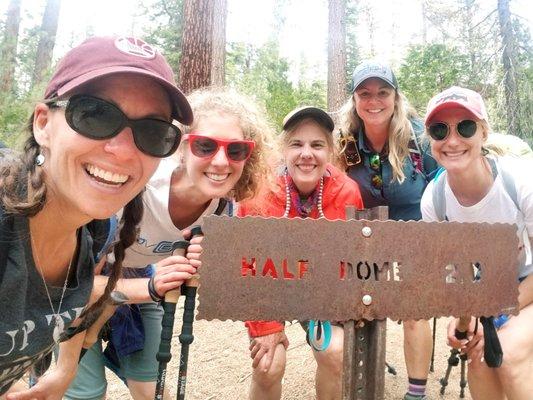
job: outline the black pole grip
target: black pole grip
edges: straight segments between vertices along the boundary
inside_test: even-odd
[[[186,385],[188,361],[189,345],[194,341],[193,331],[193,327],[195,304],[195,300],[197,288],[195,287],[185,287],[185,299],[182,330],[179,336],[179,340],[181,344],[180,365],[178,385],[178,392],[177,396],[178,400],[184,400],[185,398]]]
[[[164,313],[162,323],[161,339],[158,353],[156,354],[156,358],[159,363],[158,374],[156,385],[155,400],[162,400],[164,395],[164,389],[166,378],[167,365],[172,356],[171,351],[171,343],[173,332],[175,309],[176,311],[176,303],[172,302],[163,302]]]
[[[455,336],[458,340],[467,339],[467,333],[468,332],[464,331],[455,330]]]
[[[191,228],[191,237],[200,236],[198,235],[203,235],[202,229],[201,226],[197,225]]]
[[[185,296],[183,319],[181,332],[179,336],[179,340],[181,344],[180,363],[178,380],[177,397],[178,400],[185,400],[188,363],[189,345],[194,341],[193,331],[194,313],[197,288],[197,280],[191,279],[182,286],[182,292]],[[204,234],[203,233],[200,226],[194,226],[191,230],[191,238]]]
[[[162,400],[164,395],[164,389],[166,378],[167,365],[171,358],[171,343],[172,339],[176,307],[180,294],[180,289],[176,289],[170,291],[165,294],[165,299],[163,303],[163,308],[164,312],[162,322],[161,338],[158,353],[156,354],[156,358],[159,363],[157,382],[156,383],[155,400]],[[173,244],[172,253],[174,255],[184,255],[190,242],[181,240],[183,241],[178,241]]]

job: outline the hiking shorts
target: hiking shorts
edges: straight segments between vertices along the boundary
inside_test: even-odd
[[[132,380],[142,382],[156,382],[158,372],[158,362],[155,357],[159,349],[163,311],[162,307],[154,303],[139,304],[145,333],[145,341],[143,349],[124,357],[120,357],[118,369],[110,365],[107,359],[103,354],[101,341],[97,342],[94,346],[90,348],[79,363],[77,376],[65,394],[64,399],[71,400],[101,400],[106,393],[107,385],[105,374],[106,365],[123,380]]]

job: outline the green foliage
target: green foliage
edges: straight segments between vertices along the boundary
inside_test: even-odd
[[[461,53],[458,49],[441,44],[431,44],[427,45],[416,45],[409,48],[407,55],[399,70],[398,77],[399,84],[401,89],[413,106],[422,114],[425,112],[425,108],[430,98],[437,93],[453,85],[464,85],[468,80],[467,72],[468,70],[468,60],[467,56]]]
[[[144,29],[143,38],[149,43],[158,47],[167,59],[175,74],[177,75],[179,71],[179,62],[181,51],[183,0],[153,0],[150,2],[143,0],[138,0],[139,14],[147,17],[147,25]]]
[[[357,4],[358,5],[357,0],[346,0],[346,56],[347,60],[346,69],[346,89],[347,93],[351,93],[352,89],[352,75],[355,68],[361,60],[360,59],[359,48],[357,44],[357,37],[356,33],[358,12]]]
[[[0,141],[9,147],[13,148],[18,147],[25,135],[23,132],[25,124],[31,112],[31,105],[33,104],[28,98],[18,99],[12,96],[8,96],[0,100]]]
[[[300,105],[306,104],[326,108],[326,90],[324,81],[305,82],[301,81],[295,86],[288,78],[289,70],[288,61],[280,56],[278,43],[273,39],[266,42],[262,47],[258,48],[242,43],[229,43],[227,47],[226,70],[226,80],[229,86],[234,87],[243,93],[253,97],[266,108],[270,120],[276,127],[281,128],[283,118],[290,111]]]

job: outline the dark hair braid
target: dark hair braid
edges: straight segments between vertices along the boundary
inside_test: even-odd
[[[24,146],[24,150],[19,159],[15,161],[7,162],[1,167],[0,180],[0,200],[6,212],[11,213],[20,214],[31,217],[41,211],[45,203],[46,195],[46,187],[44,179],[44,169],[36,167],[36,158],[40,151],[40,147],[32,134],[26,141]]]
[[[121,223],[121,227],[119,235],[119,240],[115,245],[113,250],[115,258],[108,281],[103,294],[93,305],[83,312],[81,316],[83,320],[77,330],[78,332],[87,329],[97,320],[108,300],[112,291],[121,275],[122,269],[122,265],[125,255],[125,250],[134,243],[138,236],[139,232],[139,227],[143,214],[143,210],[142,191],[124,207]]]

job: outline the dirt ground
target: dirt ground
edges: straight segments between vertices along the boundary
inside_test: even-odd
[[[251,377],[251,359],[249,358],[247,333],[242,322],[194,321],[194,341],[190,348],[186,398],[190,400],[225,400],[246,399]],[[286,328],[290,343],[287,355],[287,365],[283,385],[283,400],[315,399],[314,388],[314,377],[315,363],[310,349],[305,341],[305,336],[299,324],[292,324]],[[403,338],[402,327],[393,321],[387,321],[387,361],[398,371],[396,376],[386,373],[385,384],[385,399],[389,400],[402,399],[406,390],[407,380],[403,357],[402,342]],[[446,320],[442,319],[437,322],[437,336],[435,356],[435,371],[430,373],[427,393],[429,399],[459,399],[459,367],[453,367],[449,385],[444,396],[439,395],[440,386],[439,381],[446,371],[449,349],[445,343]],[[173,341],[172,359],[167,372],[167,386],[175,399],[180,344],[177,336],[181,327],[181,319],[177,318],[175,326],[175,335]],[[109,380],[108,399],[130,399],[128,389],[110,373]],[[181,301],[177,315],[182,315],[183,303]],[[466,388],[465,399],[472,399]]]

